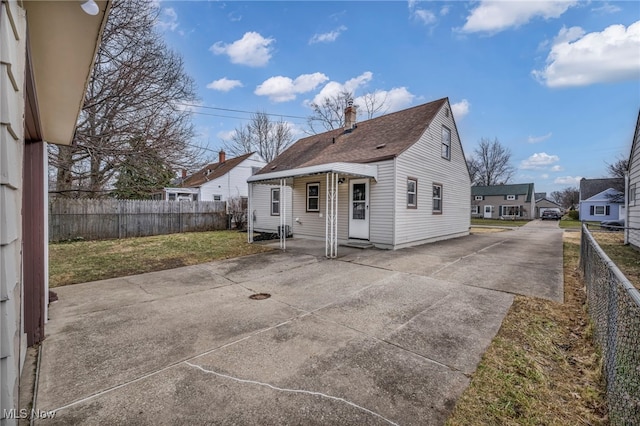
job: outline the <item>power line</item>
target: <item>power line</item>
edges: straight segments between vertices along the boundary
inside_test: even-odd
[[[255,114],[255,111],[250,111],[233,109],[217,107],[213,107],[194,104],[184,103],[179,103],[182,105],[192,107],[207,109],[217,110],[230,112],[234,112],[250,114]],[[269,113],[263,113],[269,116],[273,116],[291,118],[302,119],[306,120],[308,117],[297,116],[281,114]],[[238,118],[236,117],[227,117],[230,118]]]

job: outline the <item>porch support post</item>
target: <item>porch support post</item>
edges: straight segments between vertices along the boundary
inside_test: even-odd
[[[286,229],[286,195],[285,197],[286,179],[280,179],[280,200],[279,204],[280,208],[280,247],[283,251],[286,250],[286,238],[287,234]]]
[[[247,216],[247,225],[248,243],[253,243],[253,226],[254,228],[253,219],[253,209],[252,205],[253,191],[253,183],[249,183],[248,188],[248,200],[247,211],[248,209]]]
[[[338,200],[337,196],[338,174],[333,172],[327,173],[326,184],[326,199],[325,240],[325,254],[327,258],[337,258],[337,230]]]

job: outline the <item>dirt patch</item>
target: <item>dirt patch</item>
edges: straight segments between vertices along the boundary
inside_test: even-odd
[[[475,227],[471,227],[470,229],[470,233],[473,234],[496,233],[499,232],[509,231],[511,229],[501,228],[495,228]]]

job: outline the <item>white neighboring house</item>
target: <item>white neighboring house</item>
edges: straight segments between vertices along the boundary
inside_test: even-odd
[[[226,201],[230,198],[235,197],[248,198],[248,188],[247,179],[267,164],[255,153],[248,153],[234,158],[226,159],[225,151],[219,151],[219,162],[209,164],[190,176],[184,178],[179,188],[164,188],[163,199],[170,201]]]
[[[44,340],[48,301],[47,204],[47,143],[68,145],[72,143],[76,125],[110,5],[105,1],[97,0],[98,10],[96,15],[89,15],[83,11],[79,1],[29,1],[3,0],[0,4],[0,425],[16,425],[21,373],[27,348]]]
[[[625,235],[625,243],[630,244],[636,248],[640,249],[640,197],[638,197],[638,191],[640,188],[640,111],[639,111],[632,143],[628,165],[628,171],[625,181],[626,191],[627,195],[626,200],[627,206],[626,210]]]
[[[327,257],[336,257],[338,244],[369,245],[387,249],[395,249],[469,234],[471,181],[449,100],[444,98],[435,101],[357,123],[355,107],[350,104],[345,110],[345,127],[300,139],[250,179],[249,209],[252,213],[249,222],[249,240],[253,235],[251,231],[269,228],[272,233],[290,226],[293,237],[324,240]],[[289,191],[293,195],[290,202],[287,196]],[[286,241],[281,240],[281,247],[286,246]]]

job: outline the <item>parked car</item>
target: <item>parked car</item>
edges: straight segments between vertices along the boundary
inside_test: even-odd
[[[558,210],[546,209],[548,210],[544,210],[541,216],[541,220],[560,220],[562,215],[561,214]]]
[[[601,221],[600,223],[600,227],[602,230],[617,231],[623,231],[625,226],[625,221],[624,219],[620,219],[618,220],[611,220]]]

